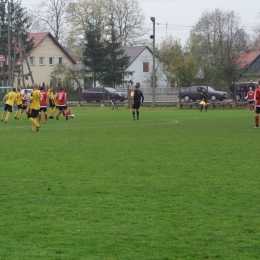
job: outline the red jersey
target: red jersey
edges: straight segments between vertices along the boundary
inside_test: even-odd
[[[40,90],[41,96],[40,107],[47,107],[47,105],[48,95],[46,91],[42,90]]]
[[[248,91],[246,99],[248,99],[248,101],[254,101],[255,93],[255,92],[251,90],[252,91]]]
[[[65,106],[67,104],[66,93],[63,91],[61,91],[57,93],[56,98],[59,106]]]
[[[255,91],[255,99],[257,103],[256,102],[256,107],[260,107],[260,87],[258,87]]]
[[[27,100],[27,93],[24,92],[22,95],[22,104],[26,104]]]

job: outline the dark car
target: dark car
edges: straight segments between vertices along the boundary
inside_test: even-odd
[[[97,88],[93,88],[87,89],[82,91],[82,99],[87,101],[88,102],[94,101],[99,102],[102,100],[104,95],[104,100],[111,100],[109,99],[115,100],[119,100],[122,102],[127,99],[127,93],[118,91],[113,88],[109,87],[103,87],[105,88],[99,87],[95,87]]]
[[[227,98],[227,92],[219,91],[215,90],[211,87],[203,86],[193,86],[186,88],[187,89],[181,91],[179,95],[179,98],[184,99],[184,101],[191,101],[189,100],[195,101],[200,100],[201,88],[202,90],[202,88],[206,90],[208,95],[208,100],[215,101],[217,100],[222,101]]]
[[[249,87],[251,86],[253,91],[255,91],[256,88],[257,90],[258,84],[257,82],[237,82],[239,83],[235,83],[236,87],[234,95],[236,96],[236,101],[243,101],[246,96],[248,91],[249,91]],[[233,94],[234,93],[231,93],[231,97]]]

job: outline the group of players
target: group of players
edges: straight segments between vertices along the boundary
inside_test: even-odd
[[[259,123],[260,105],[260,79],[258,82],[258,88],[254,91],[253,92],[252,87],[249,87],[249,91],[247,93],[247,97],[246,95],[245,100],[248,100],[249,108],[250,111],[255,112],[255,129],[258,129],[259,127]],[[200,95],[200,109],[201,113],[204,107],[206,112],[208,108],[207,101],[207,94],[206,90],[202,88],[202,91]]]
[[[62,87],[55,95],[52,85],[46,93],[43,86],[39,88],[37,84],[34,84],[32,93],[31,93],[29,101],[27,95],[27,90],[25,90],[22,95],[20,87],[19,89],[14,88],[9,92],[5,95],[2,102],[5,103],[4,110],[1,117],[1,121],[7,123],[9,119],[10,114],[12,111],[14,106],[17,105],[17,110],[15,114],[15,119],[19,120],[23,112],[26,111],[27,117],[32,124],[31,131],[38,131],[41,127],[42,113],[43,111],[45,123],[47,123],[49,119],[54,119],[54,113],[58,107],[58,112],[55,118],[58,120],[61,114],[68,120],[69,117],[75,117],[71,114],[67,104],[68,103],[66,91],[65,93]],[[49,104],[50,109],[49,116],[47,114],[47,108]]]
[[[72,115],[70,115],[70,110],[67,105],[68,101],[66,92],[64,92],[63,88],[60,88],[60,91],[54,94],[52,85],[49,89],[47,93],[42,86],[40,89],[36,83],[33,87],[33,91],[31,94],[29,101],[27,99],[27,93],[26,89],[22,95],[19,87],[16,93],[16,88],[14,88],[8,93],[4,97],[2,102],[5,102],[5,106],[1,118],[1,122],[8,123],[9,116],[12,111],[14,105],[17,104],[17,110],[15,115],[15,119],[19,120],[23,111],[26,111],[27,116],[32,125],[31,131],[39,131],[42,115],[41,117],[41,112],[43,112],[45,121],[47,124],[48,119],[54,119],[54,114],[57,107],[58,109],[58,113],[56,119],[58,120],[61,113],[68,120],[69,117],[75,117]],[[258,82],[258,87],[255,91],[249,90],[246,97],[249,103],[249,107],[250,111],[255,111],[255,128],[258,129],[259,127],[260,99],[260,79]],[[139,111],[140,103],[144,101],[143,93],[139,89],[138,85],[134,91],[132,111],[133,115],[133,120],[135,120],[135,114],[137,114],[137,121],[139,118]],[[206,91],[202,90],[201,95],[201,107],[200,112],[204,107],[206,112],[208,107],[207,102],[207,95]],[[50,108],[49,118],[47,114],[47,109],[48,103]],[[26,106],[27,101],[29,106]]]

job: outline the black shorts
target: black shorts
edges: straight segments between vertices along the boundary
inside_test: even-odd
[[[39,113],[39,110],[29,109],[28,114],[28,116],[26,117],[31,118],[37,118]]]
[[[49,106],[53,108],[54,106],[55,108],[55,102],[51,99],[49,99]]]
[[[24,103],[22,106],[22,110],[26,110],[27,107]]]
[[[132,109],[139,109],[140,107],[140,102],[134,102],[132,105]]]
[[[249,104],[254,104],[254,101],[248,101]]]
[[[63,110],[67,110],[68,106],[67,108],[67,105],[62,105],[64,106],[58,106],[58,110],[61,111]]]
[[[40,107],[40,112],[47,112],[47,107]]]
[[[12,106],[8,104],[5,104],[4,111],[7,111],[11,113],[12,111]]]
[[[22,109],[22,104],[21,104],[17,106],[18,110]]]
[[[260,107],[256,107],[255,113],[259,114],[260,112]]]

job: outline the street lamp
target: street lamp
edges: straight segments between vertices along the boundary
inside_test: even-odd
[[[155,17],[152,17],[150,18],[153,23],[153,35],[150,36],[150,37],[153,41],[153,61],[152,78],[152,91],[153,97],[152,102],[152,106],[155,107],[155,82],[156,84],[155,79]]]

